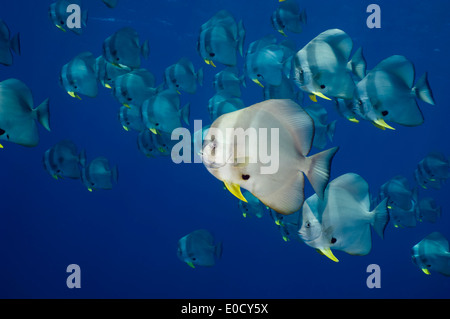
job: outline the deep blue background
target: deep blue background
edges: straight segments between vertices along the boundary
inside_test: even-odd
[[[1,18],[5,20],[13,33],[21,32],[22,52],[11,67],[0,66],[0,79],[19,78],[31,88],[36,106],[49,96],[51,113],[51,133],[40,127],[41,144],[31,149],[5,142],[0,155],[0,298],[450,298],[450,279],[436,273],[426,277],[410,260],[410,248],[432,231],[439,231],[450,240],[449,184],[438,190],[421,191],[420,196],[431,195],[443,209],[442,218],[435,224],[424,222],[413,228],[396,229],[389,223],[383,241],[374,234],[372,251],[366,256],[351,256],[338,251],[334,254],[341,260],[336,264],[298,241],[284,242],[270,217],[243,219],[235,199],[201,164],[173,164],[169,158],[148,159],[137,150],[135,132],[125,132],[117,120],[118,104],[107,89],[101,88],[97,98],[73,99],[58,86],[58,75],[61,67],[80,52],[89,51],[100,56],[103,40],[123,26],[133,26],[150,44],[150,57],[141,65],[153,72],[160,84],[165,68],[184,55],[205,71],[204,85],[193,95],[182,93],[181,104],[191,103],[191,119],[201,119],[208,123],[207,103],[214,93],[212,82],[214,74],[224,68],[207,66],[195,51],[199,27],[219,10],[227,8],[238,20],[243,19],[246,30],[245,50],[249,43],[271,32],[284,39],[271,28],[270,16],[279,3],[274,0],[170,0],[162,1],[120,0],[116,9],[109,9],[99,0],[84,1],[83,9],[89,9],[89,23],[81,36],[58,30],[50,21],[47,12],[50,1],[2,1],[0,5]],[[445,0],[423,1],[413,0],[377,1],[382,10],[382,29],[368,29],[366,7],[374,1],[324,1],[301,1],[308,14],[308,23],[301,35],[288,33],[299,49],[321,32],[330,28],[341,28],[354,39],[355,47],[363,46],[369,69],[391,54],[403,54],[415,63],[417,77],[427,70],[436,101],[436,107],[419,102],[426,122],[415,129],[396,126],[397,131],[380,131],[367,122],[355,124],[338,117],[330,102],[321,101],[329,111],[330,119],[339,118],[333,145],[341,146],[332,165],[332,179],[350,171],[365,177],[374,193],[387,180],[399,174],[406,176],[413,184],[413,172],[418,162],[432,150],[440,151],[449,156],[449,106],[450,6]],[[88,192],[79,181],[53,179],[43,169],[41,159],[44,151],[62,139],[71,139],[81,148],[85,148],[89,160],[103,155],[119,166],[119,182],[113,190]],[[223,241],[223,256],[214,267],[193,269],[177,259],[176,250],[178,238],[200,227],[213,232],[217,240]],[[381,289],[368,289],[366,267],[373,262],[381,266]],[[81,289],[68,289],[66,267],[73,262],[81,267]],[[261,89],[248,80],[242,99],[247,106],[262,100]],[[239,57],[239,68],[243,67],[243,58]]]

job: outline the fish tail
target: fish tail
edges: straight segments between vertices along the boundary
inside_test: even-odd
[[[141,53],[144,58],[148,59],[150,50],[149,47],[149,41],[147,40],[145,40],[141,47]]]
[[[78,157],[79,163],[80,163],[81,167],[85,167],[86,163],[86,151],[83,149],[80,153]]]
[[[112,178],[115,183],[119,182],[118,181],[118,167],[117,165],[113,167],[112,172]]]
[[[10,45],[12,50],[18,55],[22,54],[21,53],[20,42],[20,33],[16,33],[12,39],[11,38]]]
[[[83,26],[85,27],[87,26],[88,16],[88,11],[86,10],[82,12],[81,17],[81,21]]]
[[[383,239],[384,237],[384,231],[389,221],[389,215],[387,207],[387,202],[388,198],[386,198],[381,202],[377,205],[377,206],[372,212],[372,214],[374,214],[372,225],[376,233]]]
[[[214,253],[217,259],[221,258],[223,250],[223,243],[221,242],[219,242],[215,247]]]
[[[201,68],[197,71],[196,76],[196,78],[198,82],[200,85],[201,87],[203,84],[203,78],[204,74],[203,72],[203,68]]]
[[[415,87],[412,89],[416,96],[423,101],[429,104],[434,105],[435,105],[435,100],[434,102],[433,94],[428,81],[427,76],[427,72],[425,72],[422,77],[417,80]]]
[[[187,103],[181,110],[181,116],[186,124],[189,125],[190,109],[190,103]]]
[[[245,36],[245,30],[243,25],[243,21],[241,19],[238,25],[238,47],[240,55],[243,56],[243,47]]]
[[[304,24],[308,23],[307,22],[307,16],[305,8],[300,14],[299,17],[299,21]]]
[[[367,62],[366,61],[363,55],[362,48],[361,46],[354,54],[351,60],[349,61],[346,68],[360,79],[363,79],[366,75]]]
[[[306,158],[309,162],[309,168],[306,175],[312,186],[314,190],[321,200],[324,198],[324,192],[329,180],[330,174],[331,164],[332,160],[339,148],[340,147],[335,147],[322,152]]]
[[[328,124],[327,127],[327,134],[328,138],[332,143],[335,132],[337,120],[334,120],[334,121]]]
[[[49,118],[50,114],[49,113],[49,100],[48,98],[43,102],[42,102],[38,107],[33,110],[33,114],[38,121],[42,126],[49,131],[50,131]]]

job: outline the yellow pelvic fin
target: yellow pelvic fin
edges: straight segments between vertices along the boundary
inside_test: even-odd
[[[154,134],[158,134],[157,130],[154,128],[150,128],[149,130]]]
[[[3,149],[4,148],[2,144],[0,144],[0,149]]]
[[[396,129],[392,127],[387,124],[384,120],[385,119],[378,119],[373,122],[379,126],[376,127],[380,127],[387,128],[393,130],[394,130]]]
[[[54,174],[54,175],[51,176],[56,180],[58,180],[58,175]]]
[[[320,252],[327,257],[335,262],[339,262],[339,261],[333,254],[330,248],[323,248],[319,250],[321,251]]]
[[[123,129],[126,131],[129,131],[128,127],[124,126],[123,125]]]
[[[191,268],[195,268],[194,264],[191,262],[186,262]]]
[[[72,91],[69,91],[67,92],[71,97],[76,98],[80,100],[81,100],[81,97],[79,95]]]
[[[359,119],[358,121],[357,119],[353,117],[354,118],[348,118],[348,120],[355,123],[359,123]]]
[[[260,81],[257,79],[252,79],[253,82],[257,84],[261,87],[264,88],[264,84],[263,86]]]
[[[428,269],[424,268],[422,268],[422,270],[425,274],[430,275],[430,273]]]
[[[105,83],[104,86],[109,89],[112,89],[111,85],[107,83]]]
[[[88,188],[88,191],[91,192],[94,190],[92,188]]]
[[[310,94],[309,97],[313,102],[317,102],[317,100],[316,95],[312,94]]]
[[[243,195],[241,191],[240,187],[238,184],[232,183],[224,182],[226,188],[236,197],[241,200],[245,202],[247,202],[247,201]]]
[[[331,100],[330,98],[326,97],[323,93],[315,91],[316,92],[312,92],[313,94],[327,100]]]
[[[122,105],[128,108],[132,108],[128,105],[130,104],[125,104],[125,103]]]
[[[66,31],[62,26],[58,25],[55,26],[57,27],[64,32],[66,32]]]
[[[278,32],[284,36],[287,37],[287,36],[283,29],[279,29]]]

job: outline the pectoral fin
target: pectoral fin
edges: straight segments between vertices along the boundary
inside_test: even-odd
[[[232,183],[224,182],[225,185],[228,190],[236,197],[241,200],[245,202],[247,202],[247,201],[243,195],[241,191],[240,187],[238,184]]]

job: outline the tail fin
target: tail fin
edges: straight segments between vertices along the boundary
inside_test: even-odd
[[[348,63],[347,65],[347,69],[357,76],[359,79],[363,79],[366,75],[366,70],[367,64],[362,52],[362,47],[360,47],[354,54],[352,58]]]
[[[11,49],[18,55],[22,54],[21,53],[20,42],[20,34],[18,33],[11,39],[10,43]]]
[[[42,126],[49,131],[52,129],[50,129],[49,120],[49,100],[48,98],[43,102],[38,106],[38,107],[33,110],[35,117]]]
[[[305,173],[312,186],[314,190],[321,200],[324,198],[324,192],[329,180],[331,164],[332,160],[339,148],[340,147],[335,147],[322,152],[306,158],[309,162],[309,170]]]
[[[376,233],[383,239],[384,237],[384,231],[389,221],[389,216],[387,208],[387,202],[388,198],[386,198],[381,202],[380,202],[376,208],[373,211],[374,216],[372,225]]]
[[[84,11],[83,11],[81,15],[82,15],[81,18],[82,25],[85,27],[87,26],[88,16],[88,11],[86,10]]]
[[[118,167],[117,165],[113,167],[112,172],[112,178],[115,183],[119,182],[118,181]]]
[[[417,97],[423,101],[432,105],[435,105],[435,102],[433,96],[427,77],[427,73],[425,72],[423,76],[417,80],[416,84],[413,90]]]
[[[307,22],[307,16],[305,8],[300,14],[300,22],[304,24],[308,23]]]
[[[198,82],[200,85],[201,87],[203,84],[203,76],[204,76],[203,72],[203,68],[201,68],[197,71],[196,76],[196,78]]]
[[[223,244],[224,243],[220,242],[215,246],[215,250],[214,252],[217,259],[221,258],[223,250]]]
[[[86,165],[86,152],[84,148],[79,154],[78,158],[80,166],[83,167],[87,166]]]
[[[337,120],[334,120],[334,121],[328,124],[327,127],[327,134],[328,138],[332,143],[335,132]]]
[[[145,40],[141,47],[141,53],[144,58],[148,59],[150,50],[149,45],[149,43],[147,39],[146,42]]]
[[[242,20],[241,20],[238,25],[238,47],[240,55],[243,56],[243,46],[245,38],[245,31]]]
[[[189,125],[190,109],[190,104],[188,103],[179,111],[181,112],[181,116],[186,124]]]

